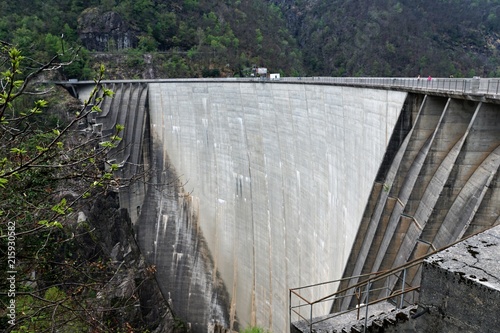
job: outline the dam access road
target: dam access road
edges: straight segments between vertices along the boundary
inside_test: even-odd
[[[175,314],[191,326],[194,332],[204,332],[215,323],[231,330],[256,325],[275,332],[289,331],[289,288],[390,268],[403,263],[416,255],[453,242],[465,235],[499,224],[500,103],[498,79],[434,79],[430,81],[411,78],[283,78],[276,81],[256,79],[183,79],[138,81],[108,81],[103,83],[115,92],[114,98],[105,100],[100,114],[94,114],[89,121],[94,131],[104,136],[118,124],[125,125],[124,139],[111,158],[122,165],[120,177],[144,174],[144,180],[120,192],[120,204],[129,211],[141,249],[147,261],[156,267],[156,277]],[[92,82],[63,82],[82,101],[89,95]],[[311,300],[335,292],[337,286],[326,285],[305,296]],[[314,316],[329,313],[332,303],[316,306]],[[351,302],[347,300],[338,307],[348,307]]]

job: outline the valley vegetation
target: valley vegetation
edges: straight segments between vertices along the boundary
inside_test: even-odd
[[[64,88],[42,82],[71,62],[59,62],[56,56],[35,68],[33,59],[26,58],[18,48],[4,42],[0,50],[0,219],[0,331],[20,333],[64,332],[144,332],[159,328],[166,332],[184,332],[183,324],[175,320],[161,295],[154,279],[154,268],[145,264],[140,255],[127,214],[119,209],[117,193],[119,187],[126,186],[137,179],[119,179],[113,174],[120,166],[109,161],[122,138],[123,125],[117,123],[114,133],[103,135],[93,130],[89,119],[101,111],[100,106],[105,99],[113,97],[113,92],[101,84],[105,70],[101,65],[95,75],[95,86],[88,100],[82,103],[70,96]]]

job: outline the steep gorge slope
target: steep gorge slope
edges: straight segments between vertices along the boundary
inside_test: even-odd
[[[0,4],[0,40],[13,43],[25,50],[30,50],[33,59],[48,58],[57,53],[61,54],[83,46],[78,57],[65,72],[68,77],[91,78],[93,63],[105,62],[110,70],[109,78],[173,77],[248,76],[253,65],[267,67],[270,71],[289,76],[410,76],[420,75],[467,77],[474,76],[500,76],[500,0],[425,0],[416,2],[409,0],[370,1],[350,0],[267,0],[241,1],[197,0],[122,0],[73,0],[62,3],[55,0],[8,0]],[[68,61],[70,56],[60,55],[61,60]]]
[[[441,0],[412,1],[408,0],[392,1],[374,1],[366,2],[357,0],[315,1],[300,1],[274,0],[283,9],[288,20],[288,26],[293,30],[303,52],[305,66],[313,75],[350,76],[415,76],[419,74],[446,77],[452,75],[456,77],[477,75],[484,76],[500,76],[499,64],[500,30],[500,1],[463,1]]]
[[[266,0],[247,2],[201,1],[164,4],[156,3],[147,10],[158,10],[159,14],[151,16],[151,20],[141,19],[141,13],[147,13],[146,7],[141,10],[136,8],[132,16],[123,5],[111,8],[122,15],[128,23],[138,28],[138,48],[148,52],[158,50],[171,54],[160,56],[153,52],[152,59],[162,62],[162,67],[156,67],[152,75],[157,77],[208,76],[244,76],[249,74],[248,69],[254,65],[267,67],[271,70],[289,76],[404,76],[429,75],[442,77],[499,76],[500,23],[497,18],[500,13],[500,2],[480,0],[471,1],[431,0],[416,2],[407,0],[395,1],[373,1],[369,3],[357,0],[316,1],[290,0]]]

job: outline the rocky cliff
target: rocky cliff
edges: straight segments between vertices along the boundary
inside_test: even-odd
[[[84,47],[90,50],[97,51],[114,51],[136,47],[138,39],[137,32],[117,13],[112,11],[102,12],[97,8],[87,8],[80,16],[78,20],[78,33]]]
[[[113,309],[110,311],[103,311],[103,321],[120,321],[121,327],[129,323],[131,327],[141,327],[150,331],[160,333],[184,332],[183,325],[179,321],[175,320],[167,302],[162,295],[155,279],[156,267],[146,264],[136,243],[127,211],[119,207],[118,195],[112,192],[101,196],[97,199],[89,211],[86,221],[93,232],[94,237],[89,236],[84,238],[81,244],[81,250],[86,252],[89,257],[100,257],[103,262],[108,261],[110,266],[115,272],[114,278],[110,280],[102,296],[102,305],[104,309]]]

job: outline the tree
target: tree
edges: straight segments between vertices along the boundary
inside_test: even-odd
[[[76,212],[81,206],[92,202],[102,194],[114,191],[117,183],[112,173],[119,166],[107,163],[109,153],[117,146],[123,126],[117,124],[115,133],[104,138],[86,130],[87,119],[93,112],[99,112],[102,101],[113,96],[113,92],[101,85],[105,69],[102,65],[96,77],[95,86],[89,98],[81,107],[73,100],[66,101],[65,108],[70,108],[74,112],[49,113],[50,105],[46,99],[39,99],[40,95],[47,95],[47,91],[40,91],[40,87],[33,84],[35,78],[44,72],[60,68],[63,64],[57,62],[57,55],[34,71],[25,74],[23,64],[24,57],[18,49],[3,42],[0,54],[0,165],[0,251],[2,259],[0,266],[0,317],[0,329],[9,332],[75,332],[104,331],[109,332],[132,330],[132,325],[126,321],[118,322],[105,315],[124,305],[119,302],[113,305],[102,300],[119,268],[109,263],[99,251],[86,251],[85,245],[91,243],[95,234],[84,220],[77,223]],[[69,98],[52,86],[50,99],[61,102]]]

